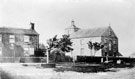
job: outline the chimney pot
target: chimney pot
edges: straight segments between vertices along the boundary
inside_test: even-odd
[[[31,22],[30,25],[31,25],[31,29],[34,30],[35,29],[34,26],[35,24]]]

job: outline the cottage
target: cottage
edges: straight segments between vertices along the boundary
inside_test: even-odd
[[[73,49],[74,49],[71,54],[71,55],[75,57],[79,55],[80,56],[93,56],[93,54],[92,54],[90,49],[89,49],[87,44],[89,41],[101,43],[105,46],[104,47],[102,50],[96,51],[98,52],[94,55],[97,56],[119,56],[121,55],[118,50],[118,38],[110,26],[106,27],[95,28],[87,29],[81,29],[75,26],[74,20],[73,22],[72,20],[71,25],[70,27],[65,29],[66,30],[66,34],[70,35],[70,37],[73,43]]]
[[[34,24],[35,23],[29,23],[31,24],[31,28],[29,29],[12,28],[2,27],[0,27],[0,54],[1,60],[2,62],[2,58],[11,57],[18,57],[27,56],[34,55],[34,50],[35,52],[38,48],[39,44],[39,34],[35,31]],[[8,60],[10,60],[9,58]]]

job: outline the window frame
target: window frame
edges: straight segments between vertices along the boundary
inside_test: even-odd
[[[15,35],[9,35],[9,43],[15,43]]]
[[[24,35],[23,38],[25,43],[31,42],[30,41],[30,36],[26,35]]]

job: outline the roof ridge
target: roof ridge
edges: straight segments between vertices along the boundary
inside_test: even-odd
[[[23,30],[30,30],[25,28],[20,28],[16,27],[18,28],[14,27],[7,27],[3,26],[5,27],[0,27],[1,30],[1,28],[8,29],[12,29]]]
[[[78,37],[76,38],[85,37],[94,37],[99,36],[100,38],[109,27],[93,27],[95,28],[83,29],[78,30],[80,31],[75,32],[72,34],[71,35],[71,39],[73,37],[74,38]]]
[[[40,35],[36,32],[36,30],[29,29],[19,28],[6,27],[0,27],[0,33],[8,33],[21,34],[29,34],[33,35],[32,34],[36,35]]]
[[[95,27],[82,29],[83,30],[94,29],[104,28],[108,28],[110,26],[105,26],[101,27]]]

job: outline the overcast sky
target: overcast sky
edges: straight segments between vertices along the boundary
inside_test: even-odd
[[[108,26],[110,23],[112,28],[118,37],[119,39],[119,51],[125,56],[127,56],[134,52],[135,52],[135,25],[135,1],[133,0],[0,0],[0,26],[12,27],[25,28],[30,28],[30,27],[29,23],[34,21],[36,30],[40,35],[40,42],[45,44],[47,39],[52,37],[57,34],[57,35],[61,35],[64,34],[64,30],[65,28],[71,26],[71,22],[72,18],[75,22],[76,26],[83,29],[87,28],[100,27]]]

